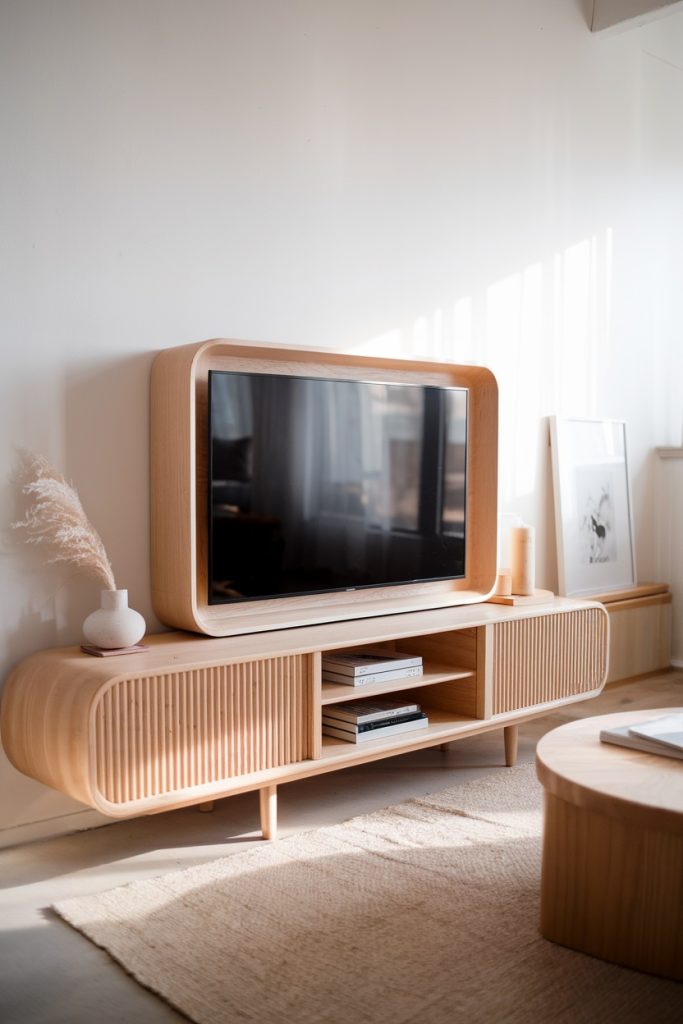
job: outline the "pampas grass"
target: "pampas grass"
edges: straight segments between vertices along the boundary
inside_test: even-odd
[[[77,492],[44,457],[23,451],[22,455],[28,480],[21,490],[32,501],[23,520],[13,523],[13,528],[23,531],[25,541],[30,544],[45,545],[49,553],[47,559],[49,563],[67,563],[82,572],[95,577],[108,589],[116,589],[114,574],[101,538],[86,516]]]

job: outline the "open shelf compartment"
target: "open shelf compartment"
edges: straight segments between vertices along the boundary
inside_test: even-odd
[[[477,672],[477,657],[480,639],[477,628],[456,630],[370,645],[361,645],[353,648],[353,653],[385,652],[421,656],[423,660],[422,676],[360,684],[353,686],[323,681],[321,688],[321,709],[340,703],[376,698],[383,695],[419,704],[429,719],[429,727],[403,733],[393,733],[357,744],[322,735],[322,757],[334,750],[341,754],[345,750],[382,748],[383,743],[393,747],[411,746],[417,738],[428,739],[431,734],[440,735],[461,724],[467,724],[483,717],[482,673]],[[350,648],[343,648],[340,653],[350,653]]]

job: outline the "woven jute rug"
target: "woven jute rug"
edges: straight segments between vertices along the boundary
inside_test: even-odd
[[[55,909],[63,918],[109,952],[135,978],[199,1024],[224,1024],[235,1021],[263,1024],[429,1024],[521,1022],[680,1023],[683,1018],[683,986],[603,962],[544,941],[538,932],[541,836],[541,794],[531,766],[523,766],[314,832],[296,835],[204,865],[58,904]]]

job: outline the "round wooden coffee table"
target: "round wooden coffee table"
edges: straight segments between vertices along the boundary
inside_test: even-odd
[[[625,966],[683,980],[683,760],[644,753],[600,742],[600,730],[627,725],[683,710],[668,708],[622,713],[584,719],[561,726],[543,737],[537,747],[537,775],[545,790],[541,915],[542,936],[561,944]]]

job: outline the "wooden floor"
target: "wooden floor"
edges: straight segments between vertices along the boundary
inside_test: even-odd
[[[47,908],[58,899],[107,889],[134,880],[201,863],[260,843],[257,794],[247,794],[219,802],[211,815],[188,809],[116,824],[0,852],[0,1021],[4,1024],[118,1024],[123,1020],[145,1024],[185,1019],[135,983],[102,952],[58,919]],[[282,836],[328,824],[500,770],[504,763],[502,730],[455,743],[448,751],[425,750],[280,787],[279,792],[279,832]],[[520,728],[518,761],[533,761],[536,742],[546,731],[575,718],[621,710],[683,706],[683,672],[674,672],[607,689],[599,698],[570,706]]]

